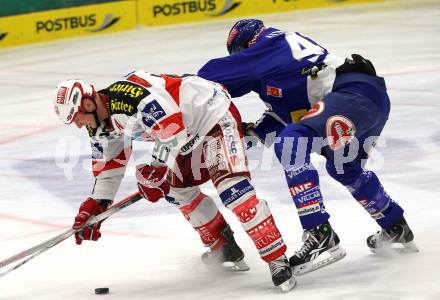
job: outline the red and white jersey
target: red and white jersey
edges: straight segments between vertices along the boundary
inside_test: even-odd
[[[96,181],[92,196],[96,199],[113,199],[122,179],[131,151],[131,140],[155,141],[153,156],[155,160],[172,168],[178,154],[186,154],[190,152],[202,141],[204,136],[212,129],[227,112],[231,102],[229,94],[221,85],[193,75],[178,76],[170,75],[158,75],[147,73],[143,71],[137,71],[129,74],[121,80],[98,92],[107,96],[106,103],[111,114],[110,122],[103,124],[96,129],[88,128],[92,144],[93,170]]]

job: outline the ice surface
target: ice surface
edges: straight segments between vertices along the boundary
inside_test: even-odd
[[[342,187],[325,174],[323,160],[318,157],[313,158],[322,175],[321,184],[327,209],[348,256],[337,264],[299,278],[297,288],[287,295],[274,294],[267,266],[259,258],[250,239],[246,236],[231,212],[222,210],[234,229],[238,242],[244,248],[251,271],[238,274],[213,274],[200,263],[200,254],[204,251],[197,236],[180,213],[163,200],[155,205],[141,201],[112,217],[103,226],[103,237],[99,242],[76,246],[73,239],[67,240],[0,280],[0,299],[57,299],[95,299],[100,296],[114,299],[294,299],[440,299],[439,181],[440,151],[440,3],[436,1],[389,1],[381,4],[261,16],[269,26],[308,34],[339,56],[360,53],[373,61],[379,74],[385,75],[392,101],[392,113],[383,134],[384,142],[369,165],[377,172],[389,194],[403,206],[421,252],[414,255],[382,257],[370,254],[365,244],[365,238],[379,228]],[[0,50],[0,259],[4,259],[64,231],[69,227],[81,201],[89,194],[93,180],[89,172],[88,143],[86,133],[59,125],[52,108],[51,99],[54,87],[63,79],[78,78],[93,82],[96,87],[104,87],[130,70],[139,69],[157,73],[193,73],[210,58],[226,54],[225,38],[231,24],[231,20],[156,29],[148,29],[11,49]],[[287,245],[290,256],[301,244],[301,230],[294,206],[287,191],[281,170],[270,149],[257,148],[249,152],[253,170],[253,179],[260,197],[268,200]],[[134,164],[145,159],[150,148],[136,143],[135,158],[119,193],[119,199],[135,190]],[[235,101],[247,121],[255,120],[264,108],[254,94]],[[110,295],[96,296],[93,289],[98,287],[110,287]],[[215,190],[208,183],[203,192],[215,197]]]

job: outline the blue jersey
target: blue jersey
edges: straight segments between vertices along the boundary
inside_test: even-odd
[[[309,38],[297,32],[293,33],[286,32],[273,28],[268,28],[262,32],[253,46],[233,55],[220,58],[212,59],[199,70],[198,76],[225,85],[232,97],[239,97],[252,91],[256,92],[268,108],[264,116],[271,116],[270,122],[275,122],[285,125],[299,122],[300,118],[310,109],[311,105],[320,100],[331,91],[336,74],[335,69],[343,63],[342,59],[331,54],[325,49]],[[276,125],[265,126],[273,129]]]

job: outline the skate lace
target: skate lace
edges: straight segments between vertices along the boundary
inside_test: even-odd
[[[284,256],[274,260],[269,263],[270,273],[271,271],[272,276],[274,276],[281,272],[287,267],[289,266],[289,264],[286,257]]]
[[[294,254],[300,258],[302,258],[308,254],[315,244],[319,244],[319,240],[315,237],[315,233],[313,229],[311,230],[305,230],[303,234],[302,240],[304,243],[302,247],[297,251]]]

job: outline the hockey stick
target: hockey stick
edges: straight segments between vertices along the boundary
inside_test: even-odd
[[[115,213],[132,204],[143,198],[139,191],[125,198],[119,202],[113,205],[107,210],[100,214],[101,215],[91,217],[85,226],[81,228],[76,230],[70,229],[46,241],[28,249],[21,252],[15,255],[0,262],[0,269],[12,263],[22,259],[27,258],[8,270],[4,272],[0,273],[0,278],[21,266],[33,258],[34,258],[44,252],[78,232],[82,230],[87,226],[90,226],[104,220]]]

